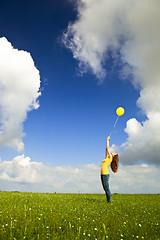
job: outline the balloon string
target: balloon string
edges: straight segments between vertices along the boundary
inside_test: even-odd
[[[115,128],[116,125],[118,121],[119,117],[119,114],[116,120],[113,128]]]
[[[119,114],[114,124],[113,129],[114,129],[118,121],[119,117]],[[113,130],[112,130],[109,136],[111,137]]]

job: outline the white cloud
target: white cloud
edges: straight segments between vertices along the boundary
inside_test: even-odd
[[[138,88],[140,92],[140,96],[137,101],[137,105],[147,117],[146,122],[140,123],[135,119],[131,119],[127,122],[126,131],[128,135],[128,139],[122,146],[125,152],[121,153],[123,163],[132,164],[140,161],[144,161],[150,163],[160,164],[160,103],[160,70],[159,66],[160,58],[160,50],[159,46],[160,38],[160,32],[158,27],[160,22],[160,16],[159,12],[160,6],[160,0],[151,0],[114,0],[116,1],[108,0],[82,0],[77,2],[78,6],[78,18],[74,23],[70,23],[64,37],[64,43],[73,53],[74,58],[78,60],[82,72],[89,70],[98,77],[102,83],[107,72],[103,64],[107,58],[108,51],[112,52],[112,56],[116,63],[121,63],[121,71],[120,76],[130,78],[134,87]]]
[[[158,113],[152,113],[152,116],[142,124],[141,124],[135,119],[131,119],[127,122],[127,126],[125,130],[129,136],[127,140],[128,141],[121,145],[123,146],[124,151],[120,153],[120,157],[125,164],[133,164],[136,162],[145,162],[151,164],[159,165],[160,163],[160,129],[159,125],[160,117],[160,112]]]
[[[11,191],[15,190],[20,191],[47,192],[60,192],[79,193],[77,192],[86,193],[103,193],[100,177],[100,165],[94,164],[90,164],[79,166],[54,166],[46,165],[40,162],[32,162],[30,158],[22,155],[16,157],[10,161],[0,161],[0,172],[1,190],[7,190]],[[160,181],[159,168],[145,164],[141,165],[131,166],[126,167],[120,165],[118,173],[114,174],[110,169],[111,176],[110,177],[110,185],[112,193],[116,192],[119,193],[158,193],[160,188]]]
[[[24,135],[23,130],[23,123],[26,119],[27,115],[27,112],[33,109],[36,109],[40,106],[37,99],[40,95],[39,89],[40,87],[40,77],[39,72],[36,68],[34,64],[33,60],[30,54],[26,51],[20,50],[13,48],[11,44],[5,37],[0,38],[0,146],[5,145],[11,147],[17,148],[19,151],[23,150],[24,145],[22,139]]]
[[[106,75],[106,69],[103,68],[103,63],[107,55],[107,50],[119,49],[119,39],[122,30],[124,33],[125,27],[121,23],[123,19],[126,12],[130,6],[131,1],[120,0],[116,1],[110,1],[102,0],[98,1],[96,0],[90,1],[86,0],[77,1],[78,7],[78,19],[72,24],[70,23],[67,30],[64,34],[63,40],[65,45],[73,52],[73,57],[79,61],[79,65],[82,72],[86,72],[89,68],[101,81]]]

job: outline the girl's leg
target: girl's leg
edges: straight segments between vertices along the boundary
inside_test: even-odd
[[[101,179],[103,188],[106,194],[107,200],[107,202],[112,202],[111,191],[110,193],[109,184],[109,174],[105,175],[101,175]]]

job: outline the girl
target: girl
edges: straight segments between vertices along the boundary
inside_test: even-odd
[[[115,152],[111,153],[109,147],[110,136],[109,135],[107,139],[106,154],[106,158],[102,161],[101,172],[101,179],[103,188],[106,194],[108,204],[112,202],[112,198],[111,193],[109,187],[109,172],[108,168],[112,161],[112,165],[111,167],[113,172],[117,172],[118,168],[118,163],[119,159],[118,158],[118,154],[114,153]]]

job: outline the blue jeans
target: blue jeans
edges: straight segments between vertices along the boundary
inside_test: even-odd
[[[112,202],[112,200],[111,193],[109,187],[109,176],[111,175],[107,174],[105,175],[101,175],[101,179],[103,188],[106,194],[107,200],[107,202]]]

